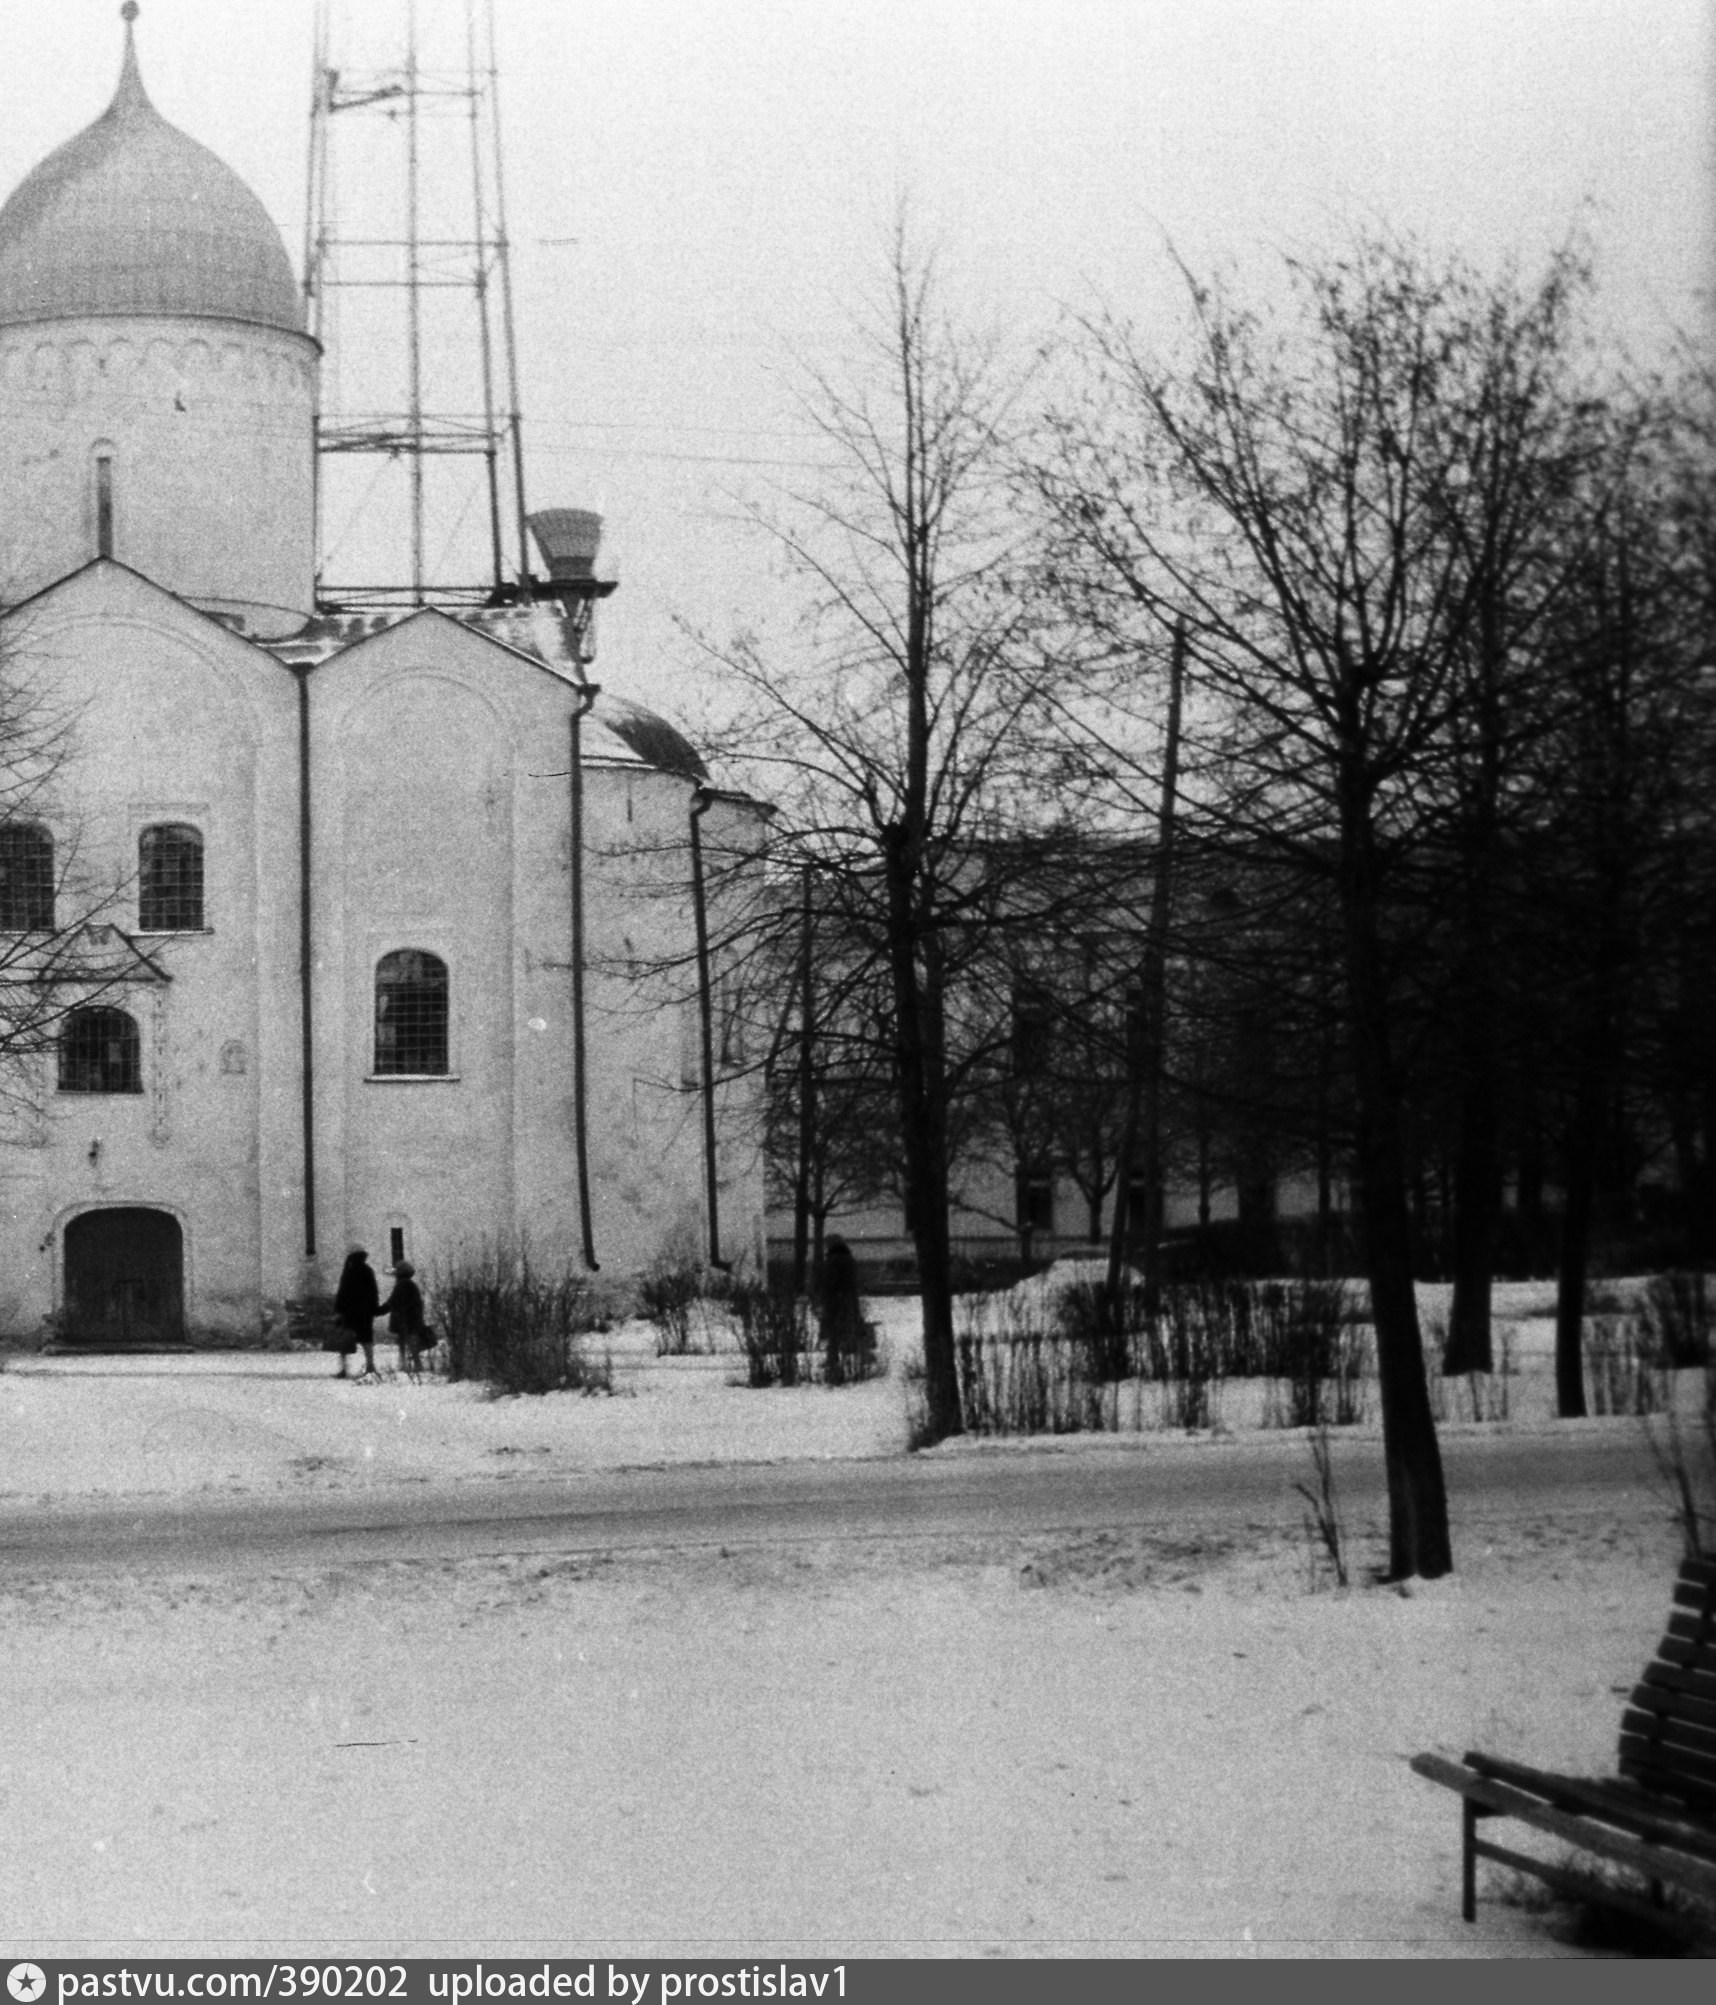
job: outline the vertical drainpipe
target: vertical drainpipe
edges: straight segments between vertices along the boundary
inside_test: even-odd
[[[713,1050],[713,1009],[705,887],[700,822],[715,797],[708,788],[699,785],[693,789],[690,808],[690,833],[693,902],[696,934],[698,992],[700,1018],[704,1156],[709,1262],[714,1269],[725,1272],[730,1265],[720,1257],[715,1111],[715,1080]]]
[[[311,839],[312,829],[311,760],[309,696],[310,665],[295,669],[298,683],[299,820],[299,950],[300,972],[303,1172],[305,1257],[313,1260],[317,1254],[315,1170],[313,1024],[312,871]]]
[[[799,1100],[798,1153],[795,1170],[792,1287],[794,1297],[804,1294],[809,1277],[811,1168],[815,1129],[814,1030],[814,980],[813,973],[814,917],[811,865],[803,865],[800,955],[800,1027],[797,1078]]]
[[[593,1244],[587,1134],[587,1062],[584,999],[583,797],[581,725],[599,693],[599,685],[585,683],[576,693],[578,702],[570,717],[570,828],[571,974],[573,1033],[576,1170],[583,1258],[589,1271],[600,1271]]]

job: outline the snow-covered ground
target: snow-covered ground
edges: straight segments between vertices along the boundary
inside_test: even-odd
[[[1121,1532],[360,1564],[241,1574],[18,1580],[0,1597],[6,1815],[0,1824],[5,1953],[830,1954],[1564,1954],[1541,1907],[1485,1897],[1475,1931],[1458,1921],[1458,1805],[1407,1771],[1411,1752],[1472,1746],[1598,1773],[1610,1767],[1622,1700],[1663,1628],[1679,1541],[1665,1507],[1498,1511],[1456,1526],[1457,1576],[1407,1592],[1313,1590],[1297,1500],[1285,1486],[1278,1514]],[[286,1353],[124,1360],[12,1356],[0,1380],[0,1504],[13,1513],[99,1496],[233,1497],[687,1462],[896,1455],[905,1443],[911,1305],[877,1305],[896,1369],[860,1388],[745,1391],[728,1356],[657,1361],[641,1330],[615,1333],[616,1396],[497,1400],[444,1384],[339,1385],[321,1355]],[[1510,1420],[1473,1431],[1548,1429],[1544,1335],[1538,1298],[1510,1306],[1519,1323]],[[1117,1448],[1061,1443],[1060,1453],[1150,1453],[1150,1433]],[[1355,1558],[1372,1558],[1377,1527],[1353,1524]]]
[[[898,1454],[907,1447],[910,1395],[902,1367],[918,1354],[919,1326],[915,1299],[872,1301],[888,1376],[834,1391],[817,1386],[751,1391],[740,1384],[743,1363],[731,1349],[660,1359],[648,1326],[635,1322],[589,1342],[614,1361],[613,1395],[491,1398],[475,1385],[412,1380],[393,1369],[393,1346],[379,1343],[380,1383],[338,1382],[331,1357],[301,1351],[83,1358],[0,1352],[0,1500],[102,1495],[301,1492],[408,1481],[473,1479],[721,1461],[813,1460]],[[1554,1428],[1552,1285],[1532,1282],[1497,1287],[1498,1351],[1505,1331],[1510,1372],[1485,1381],[1431,1379],[1440,1419],[1463,1431],[1506,1402],[1506,1419],[1478,1422],[1482,1432]],[[1267,1382],[1238,1380],[1211,1390],[1217,1430],[1242,1436],[1263,1426],[1273,1406]],[[1117,1395],[1118,1419],[1125,1433],[1162,1429],[1162,1388],[1133,1383]],[[1420,1293],[1426,1317],[1445,1310],[1447,1289],[1426,1285]],[[1680,1374],[1679,1401],[1691,1409],[1701,1395],[1696,1373]],[[1378,1426],[1373,1386],[1364,1401],[1370,1432]]]

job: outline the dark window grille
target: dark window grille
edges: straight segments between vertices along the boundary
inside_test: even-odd
[[[447,967],[438,957],[418,950],[398,950],[382,958],[376,973],[375,1071],[377,1075],[435,1075],[449,1072],[449,991]]]
[[[1021,1168],[1016,1179],[1016,1213],[1017,1227],[1021,1232],[1053,1234],[1054,1229],[1054,1190],[1052,1172]]]
[[[0,931],[53,931],[55,894],[53,841],[46,831],[30,824],[0,824]]]
[[[187,825],[167,824],[144,829],[140,841],[139,927],[144,932],[198,931],[204,928],[204,847],[200,831]]]
[[[59,1044],[59,1089],[63,1092],[100,1093],[142,1093],[139,1027],[125,1011],[108,1008],[90,1008],[71,1011],[62,1027]]]
[[[405,1258],[405,1236],[403,1227],[390,1227],[389,1235],[390,1241],[390,1266],[397,1267]]]
[[[1051,1056],[1052,1034],[1052,1006],[1047,992],[1036,985],[1021,983],[1014,991],[1012,1022],[1012,1055],[1014,1075],[1019,1078],[1039,1078],[1048,1068]]]

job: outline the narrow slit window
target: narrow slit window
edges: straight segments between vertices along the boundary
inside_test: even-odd
[[[109,1007],[72,1010],[63,1024],[59,1041],[59,1091],[74,1093],[142,1093],[140,1036],[137,1024],[127,1012]]]
[[[447,967],[437,956],[418,950],[399,950],[382,957],[376,972],[374,1070],[377,1075],[410,1076],[446,1075],[449,1070],[449,988]]]
[[[390,1255],[390,1266],[396,1268],[405,1260],[405,1235],[403,1227],[395,1226],[389,1229]]]
[[[187,825],[171,824],[145,828],[140,839],[139,868],[139,927],[142,932],[201,931],[204,927],[204,846],[200,831]]]
[[[114,554],[113,458],[103,454],[95,460],[97,553],[100,557],[111,558]]]
[[[32,824],[0,823],[0,932],[54,931],[55,884],[53,840],[46,830]]]

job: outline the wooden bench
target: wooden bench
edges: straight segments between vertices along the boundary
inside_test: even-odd
[[[1678,1574],[1668,1632],[1628,1703],[1621,1725],[1618,1779],[1588,1780],[1549,1773],[1471,1751],[1460,1764],[1430,1753],[1412,1758],[1414,1772],[1457,1791],[1463,1798],[1462,1916],[1475,1921],[1477,1858],[1486,1858],[1538,1877],[1560,1891],[1630,1915],[1701,1946],[1716,1948],[1716,1560],[1687,1560]],[[1479,1837],[1480,1821],[1500,1817],[1513,1819],[1641,1877],[1645,1889],[1635,1893],[1572,1865],[1550,1863]],[[1664,1905],[1667,1886],[1684,1892],[1710,1909],[1707,1916],[1675,1912]]]

